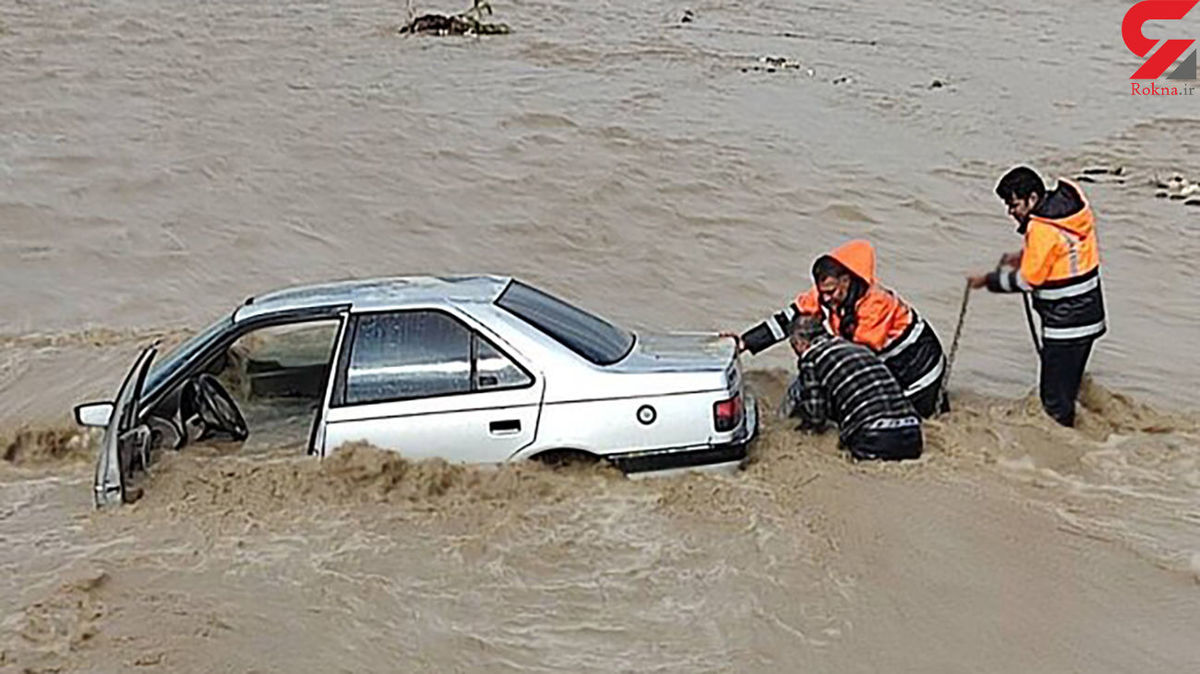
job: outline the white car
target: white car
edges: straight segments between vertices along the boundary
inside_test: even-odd
[[[553,461],[582,457],[607,460],[628,474],[740,466],[757,428],[756,405],[745,392],[734,340],[710,334],[635,334],[510,277],[475,276],[448,278],[410,277],[342,282],[289,289],[249,299],[235,311],[189,339],[152,367],[158,344],[143,351],[112,402],[87,403],[74,409],[78,424],[107,427],[96,468],[95,499],[97,506],[132,500],[139,491],[129,486],[132,473],[147,468],[156,449],[176,449],[213,435],[244,441],[252,433],[268,436],[299,419],[298,443],[321,458],[348,442],[361,441],[414,458],[439,457],[452,461],[495,463],[532,458]]]

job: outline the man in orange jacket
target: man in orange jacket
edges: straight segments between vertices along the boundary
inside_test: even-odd
[[[1074,426],[1076,399],[1094,341],[1106,332],[1106,317],[1100,280],[1099,253],[1094,214],[1081,189],[1069,181],[1060,179],[1054,191],[1048,192],[1040,176],[1028,167],[1020,166],[1009,171],[999,182],[995,192],[1008,205],[1008,212],[1018,224],[1017,231],[1025,238],[1021,252],[1003,255],[997,269],[987,274],[968,276],[968,284],[975,289],[986,287],[993,292],[1023,292],[1032,294],[1034,307],[1041,318],[1042,343],[1039,349],[1041,365],[1039,393],[1045,411],[1063,426]]]
[[[738,339],[739,348],[755,354],[783,340],[793,319],[800,314],[823,316],[831,334],[868,347],[877,354],[891,372],[918,413],[925,418],[948,409],[942,389],[945,359],[941,343],[933,329],[909,304],[876,280],[876,252],[867,240],[853,240],[818,258],[811,269],[815,286],[798,296],[793,303],[740,335],[723,333]]]

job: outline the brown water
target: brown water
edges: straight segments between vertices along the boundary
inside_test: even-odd
[[[1200,178],[1200,117],[1193,99],[1133,99],[1125,87],[1138,62],[1121,46],[1118,27],[1128,3],[846,3],[502,3],[495,10],[515,33],[498,39],[400,39],[403,2],[2,2],[0,24],[0,427],[63,423],[70,404],[112,392],[140,343],[201,325],[251,294],[294,283],[349,276],[482,271],[517,274],[636,328],[741,328],[803,288],[811,257],[851,236],[875,240],[882,276],[930,317],[948,344],[964,274],[1019,245],[990,187],[1006,167],[1026,160],[1053,176],[1097,164],[1126,166],[1128,180],[1085,185],[1099,213],[1111,331],[1097,349],[1081,432],[1053,428],[1024,397],[1036,374],[1022,313],[1013,298],[974,297],[954,377],[959,411],[931,427],[928,458],[910,466],[851,466],[830,443],[770,428],[744,476],[630,483],[600,472],[553,474],[529,466],[491,472],[399,463],[360,449],[339,465],[318,467],[279,447],[257,454],[196,450],[160,467],[142,504],[108,514],[89,511],[87,443],[56,434],[5,444],[0,486],[0,668],[196,671],[592,670],[1185,671],[1199,667],[1200,444],[1195,409],[1200,209],[1154,198],[1153,176],[1177,170]],[[791,57],[805,67],[772,73],[751,70],[763,55]],[[784,375],[757,373],[759,388],[776,394]],[[786,366],[786,354],[771,353],[754,367]]]

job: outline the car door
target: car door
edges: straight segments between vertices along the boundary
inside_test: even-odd
[[[535,440],[544,382],[517,354],[445,310],[429,309],[360,314],[353,316],[341,354],[320,441],[323,456],[345,443],[361,441],[414,458],[441,457],[455,462],[501,462]]]
[[[157,350],[157,342],[143,350],[127,375],[113,402],[96,465],[93,488],[94,502],[97,508],[118,504],[132,500],[132,495],[128,490],[128,481],[133,469],[143,470],[147,467],[150,436],[149,429],[138,421],[139,403],[146,376]],[[81,421],[82,410],[77,408],[76,417]]]

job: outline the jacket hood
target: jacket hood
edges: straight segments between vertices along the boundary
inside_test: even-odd
[[[1094,223],[1089,206],[1079,187],[1064,179],[1060,179],[1054,191],[1047,193],[1032,214],[1032,218],[1041,220],[1083,236],[1090,234],[1094,227]]]
[[[874,285],[876,281],[875,273],[876,267],[875,251],[871,243],[866,240],[859,239],[850,241],[836,248],[829,253],[818,258],[817,262],[826,257],[832,258],[869,285]],[[816,281],[815,269],[816,263],[814,263],[813,276]]]

